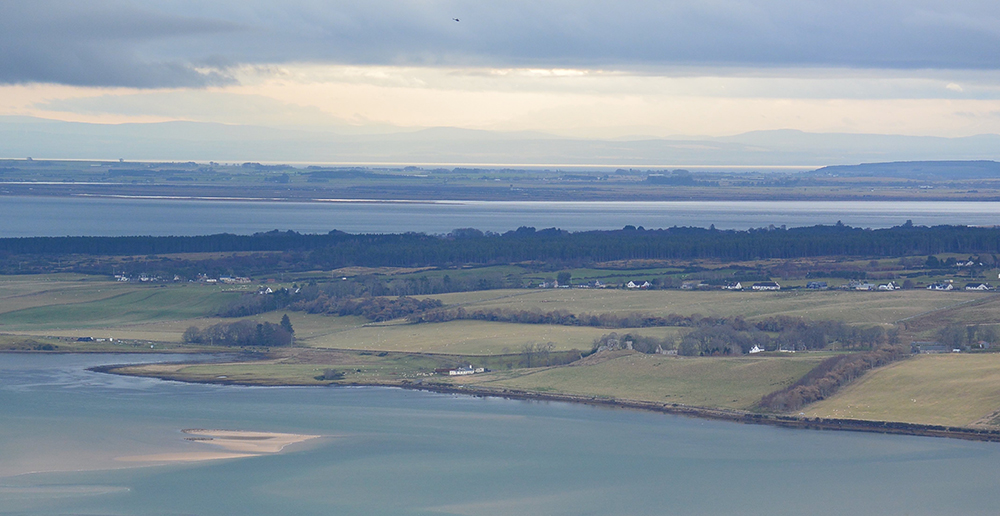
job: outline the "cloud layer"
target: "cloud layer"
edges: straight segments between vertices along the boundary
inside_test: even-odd
[[[1000,70],[1000,3],[986,1],[810,0],[705,0],[697,2],[654,0],[506,0],[502,2],[474,2],[455,0],[285,0],[190,0],[130,1],[0,0],[0,83],[54,83],[89,86],[166,87],[204,86],[234,81],[226,71],[240,65],[315,63],[372,65],[581,68],[639,71],[683,67],[746,71],[763,68],[958,69]]]

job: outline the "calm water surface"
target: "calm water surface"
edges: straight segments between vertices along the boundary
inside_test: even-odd
[[[522,226],[557,227],[572,231],[619,229],[628,224],[650,228],[678,226],[717,227],[721,229],[744,229],[771,225],[794,227],[841,222],[853,226],[878,228],[899,225],[910,219],[917,225],[961,224],[966,225],[1000,225],[1000,202],[879,202],[857,201],[831,202],[790,201],[682,202],[484,202],[474,201],[423,203],[198,201],[194,200],[0,196],[0,237],[56,236],[197,235],[224,233],[246,234],[277,229],[321,234],[334,229],[354,233],[394,233],[410,231],[436,234],[467,227],[502,232]]]
[[[539,403],[442,395],[381,388],[250,388],[196,385],[86,373],[87,365],[130,361],[124,356],[47,356],[6,354],[0,357],[0,470],[122,466],[108,457],[189,449],[203,445],[184,441],[179,429],[196,427],[323,434],[329,437],[279,455],[194,464],[107,470],[28,474],[0,477],[0,514],[85,515],[629,515],[828,514],[883,515],[996,514],[1000,502],[996,466],[1000,460],[1000,445],[926,438],[776,429],[554,403]]]

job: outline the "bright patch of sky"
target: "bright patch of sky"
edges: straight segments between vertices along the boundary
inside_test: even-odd
[[[440,126],[592,137],[727,135],[756,130],[792,128],[807,131],[953,136],[1000,132],[1000,13],[1000,3],[981,1],[925,1],[714,0],[698,2],[661,1],[511,0],[502,3],[443,0],[349,1],[124,0],[0,2],[0,114],[107,123],[185,120],[327,130],[346,133],[383,132]]]

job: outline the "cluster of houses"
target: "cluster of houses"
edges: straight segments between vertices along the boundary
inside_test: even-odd
[[[955,290],[954,284],[950,281],[945,281],[947,282],[935,283],[927,286],[926,290],[948,291]],[[995,290],[987,283],[969,283],[964,288],[964,290],[971,291],[984,291]]]
[[[754,345],[748,352],[750,354],[755,354],[760,353],[766,351],[764,348],[758,345]],[[777,351],[783,353],[795,353],[794,350],[785,349],[779,346]]]
[[[136,276],[130,276],[123,272],[114,274],[115,281],[120,282],[140,282],[144,283],[149,282],[162,282],[168,280],[156,275],[150,275],[143,273]],[[180,277],[175,274],[172,281],[181,281]]]
[[[804,288],[811,290],[826,290],[831,289],[861,291],[897,291],[903,287],[894,281],[889,281],[885,283],[875,283],[864,280],[852,280],[847,283],[832,287],[826,281],[809,281]],[[747,287],[741,282],[734,282],[723,285],[722,290],[742,291],[748,289],[754,291],[777,291],[782,289],[781,285],[773,281],[766,281],[762,282],[756,282]],[[681,290],[699,290],[716,288],[702,281],[683,281],[680,287]],[[963,290],[972,291],[988,291],[995,289],[987,283],[978,282],[966,284]],[[927,285],[926,290],[939,290],[946,291],[954,290],[958,288],[950,281]],[[630,281],[623,286],[628,289],[650,289],[653,285],[648,281]],[[596,280],[594,288],[607,288],[601,283]],[[585,286],[574,286],[574,288],[592,288],[590,284]],[[542,283],[541,287],[546,288],[546,284]],[[561,286],[558,288],[570,288],[567,286]]]
[[[212,278],[205,274],[200,274],[196,277],[195,281],[206,284],[248,284],[253,281],[248,277],[239,277],[221,276],[218,278]]]
[[[750,286],[750,290],[757,291],[776,291],[781,290],[781,286],[777,282],[771,281],[767,281],[765,282],[758,282],[754,283]],[[729,283],[722,287],[723,290],[731,290],[738,291],[746,289],[741,282],[736,282],[734,283]]]
[[[173,276],[172,280],[168,280],[157,275],[153,275],[142,273],[136,276],[130,276],[123,272],[113,274],[116,282],[164,282],[169,281],[178,282],[183,281],[181,277],[177,275]],[[222,276],[218,278],[213,278],[203,274],[199,274],[194,281],[199,283],[208,284],[248,284],[253,281],[247,277],[236,277]]]

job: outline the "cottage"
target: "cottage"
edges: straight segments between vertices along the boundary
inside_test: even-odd
[[[754,354],[759,353],[764,351],[765,350],[758,345],[754,345],[749,351],[750,354]]]
[[[739,282],[735,282],[737,283],[728,283],[724,286],[723,287],[724,290],[743,290],[743,285]]]
[[[989,285],[985,283],[971,283],[964,286],[965,290],[970,291],[987,291],[991,289]]]
[[[460,376],[476,374],[485,372],[485,368],[482,367],[476,368],[470,364],[470,365],[447,371],[450,376]]]
[[[954,286],[950,283],[935,283],[937,284],[932,284],[927,287],[927,290],[944,291],[948,291],[953,290]]]
[[[752,284],[752,290],[761,291],[775,291],[780,290],[781,286],[778,283],[771,281],[767,282],[760,282]]]
[[[647,289],[651,287],[651,284],[647,281],[645,281],[640,284],[633,281],[629,281],[626,285],[627,288],[632,289]]]
[[[883,291],[892,291],[900,289],[901,287],[893,281],[886,284],[882,284],[878,285],[878,290]]]
[[[948,353],[949,348],[936,342],[912,342],[911,345],[913,352],[923,354],[929,354]]]

